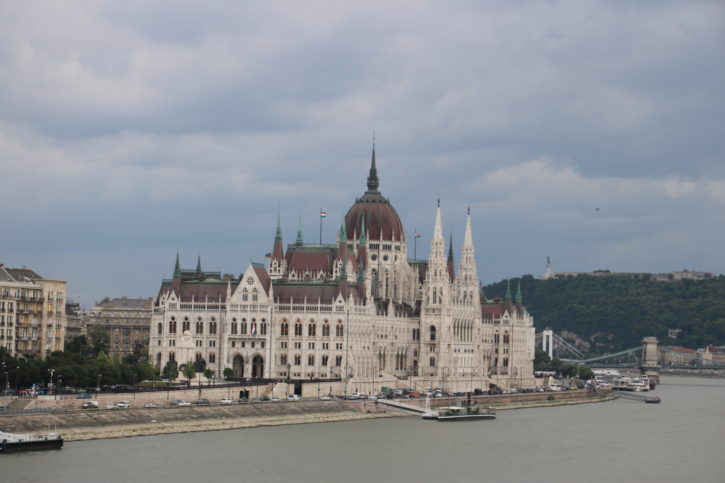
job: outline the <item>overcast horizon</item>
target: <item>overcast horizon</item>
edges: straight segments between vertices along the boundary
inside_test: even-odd
[[[266,2],[252,5],[231,1],[0,2],[0,180],[0,263],[10,267],[30,266],[43,277],[68,280],[68,296],[89,307],[106,296],[155,297],[163,276],[170,277],[178,249],[183,268],[193,268],[200,253],[204,269],[238,274],[271,250],[279,208],[285,245],[294,239],[300,215],[306,242],[319,242],[319,209],[327,210],[322,241],[331,243],[346,211],[365,190],[374,130],[380,189],[400,214],[413,256],[413,230],[419,231],[418,258],[428,257],[437,198],[441,200],[445,237],[452,233],[457,265],[468,205],[471,209],[479,275],[484,284],[526,274],[543,275],[548,254],[556,271],[608,270],[655,273],[686,269],[725,273],[725,3],[718,1],[662,2],[527,1],[455,2]]]

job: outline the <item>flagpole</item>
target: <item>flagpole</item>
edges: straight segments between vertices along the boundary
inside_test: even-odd
[[[322,221],[323,217],[322,214],[322,209],[320,209],[320,245],[322,245]]]
[[[417,229],[414,229],[414,260],[417,260]]]

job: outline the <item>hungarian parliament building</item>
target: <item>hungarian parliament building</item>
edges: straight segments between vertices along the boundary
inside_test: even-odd
[[[444,388],[448,391],[468,391],[494,384],[504,387],[533,387],[533,365],[535,341],[533,318],[523,306],[520,286],[512,298],[510,286],[505,297],[489,300],[480,288],[469,210],[457,271],[451,245],[447,250],[443,235],[440,202],[436,208],[433,234],[428,260],[415,260],[408,258],[408,239],[396,210],[380,192],[374,147],[366,190],[349,209],[339,229],[336,244],[305,244],[300,227],[294,242],[284,247],[278,215],[275,239],[266,264],[252,263],[240,277],[202,270],[200,258],[195,269],[181,269],[178,253],[173,278],[163,280],[153,307],[150,343],[150,357],[160,369],[173,360],[180,366],[191,363],[211,369],[219,380],[231,368],[235,378],[295,381],[326,380],[336,383],[335,391],[364,389],[377,392],[382,387]]]

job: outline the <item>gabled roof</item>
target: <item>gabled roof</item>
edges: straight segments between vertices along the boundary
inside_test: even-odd
[[[269,295],[269,290],[271,282],[270,276],[265,268],[262,264],[255,263],[251,266],[253,266],[254,271],[266,294]]]

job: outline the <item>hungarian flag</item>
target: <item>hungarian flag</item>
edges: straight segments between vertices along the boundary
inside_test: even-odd
[[[251,325],[251,335],[257,335],[257,324],[256,322],[252,322]]]
[[[327,212],[322,210],[320,210],[320,217],[323,218],[327,216]]]
[[[416,232],[414,236],[416,237],[414,238],[419,238],[423,236],[422,234]]]

